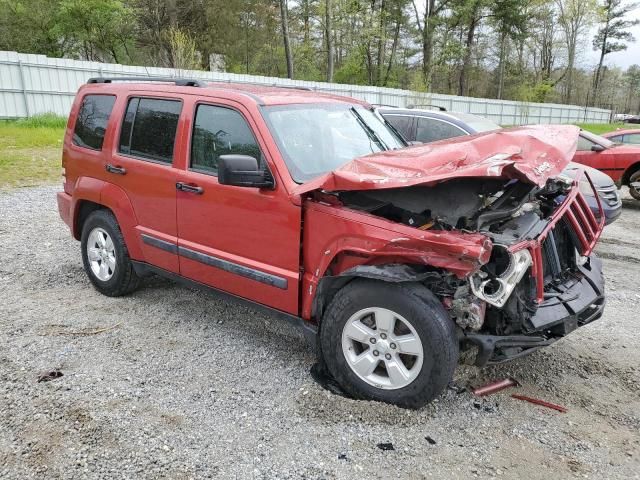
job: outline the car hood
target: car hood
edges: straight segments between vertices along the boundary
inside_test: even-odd
[[[455,178],[470,177],[501,177],[509,179],[517,179],[541,186],[545,184],[547,179],[560,173],[572,159],[576,150],[579,132],[579,128],[574,126],[544,126],[538,125],[505,129],[469,136],[459,137],[429,144],[382,152],[357,158],[334,170],[297,187],[293,193],[300,194],[319,189],[331,191],[382,189],[434,184]]]

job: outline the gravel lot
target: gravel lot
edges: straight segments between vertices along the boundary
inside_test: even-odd
[[[0,478],[404,478],[467,478],[471,477],[536,478],[638,478],[640,474],[640,339],[638,318],[640,257],[636,242],[640,221],[640,204],[627,198],[622,218],[606,230],[600,248],[608,284],[608,305],[603,319],[581,329],[546,350],[505,366],[482,370],[461,366],[456,373],[457,385],[475,385],[511,374],[523,384],[518,392],[562,404],[570,410],[564,414],[510,398],[511,389],[479,401],[470,394],[450,391],[421,411],[409,411],[383,404],[350,400],[329,393],[314,382],[308,372],[315,358],[299,334],[280,321],[158,278],[147,279],[143,288],[128,298],[112,299],[96,293],[83,273],[79,247],[57,215],[54,186],[0,192]],[[58,368],[65,376],[48,382],[37,382],[40,374]],[[391,442],[395,450],[383,451],[376,444]]]

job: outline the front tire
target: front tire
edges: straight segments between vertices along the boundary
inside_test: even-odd
[[[419,408],[437,397],[451,380],[459,357],[459,345],[454,325],[438,299],[423,285],[416,283],[388,283],[374,280],[356,279],[338,292],[326,311],[320,327],[320,339],[323,358],[331,374],[345,391],[355,398],[381,401],[407,408]]]
[[[640,182],[640,171],[638,171],[631,175],[629,183],[629,192],[632,197],[637,200],[640,200],[640,189],[638,189],[632,186],[633,183],[637,183]]]
[[[116,219],[112,212],[103,209],[95,211],[89,215],[83,226],[81,238],[81,247],[84,269],[95,288],[104,295],[115,297],[128,294],[138,288],[140,281],[134,270],[125,242]]]

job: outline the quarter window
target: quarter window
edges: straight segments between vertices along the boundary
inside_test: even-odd
[[[591,151],[592,146],[596,144],[582,136],[579,136],[578,141],[577,147],[577,151]]]
[[[142,98],[131,98],[129,102],[121,130],[119,152],[164,163],[172,163],[174,146],[178,122],[182,105],[181,101],[177,100]]]
[[[229,108],[207,105],[199,105],[197,108],[193,132],[191,151],[191,168],[215,174],[217,173],[218,160],[221,155],[234,154],[239,154],[251,156],[261,161],[260,149],[249,126],[240,113]]]
[[[416,140],[421,142],[426,143],[459,136],[465,135],[466,133],[458,127],[447,122],[425,117],[419,117],[417,121]]]
[[[78,146],[101,151],[103,144],[106,130],[108,122],[116,97],[111,95],[88,95],[84,97],[79,113],[77,117],[73,138],[73,143]]]

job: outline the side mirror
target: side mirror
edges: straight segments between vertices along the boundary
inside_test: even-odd
[[[273,189],[275,185],[273,178],[268,170],[259,170],[257,159],[251,156],[235,154],[221,155],[218,159],[218,181],[220,184],[244,187],[263,188]]]
[[[591,147],[591,151],[597,152],[601,152],[602,151],[606,148],[599,144],[593,144]]]

